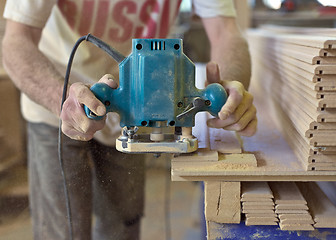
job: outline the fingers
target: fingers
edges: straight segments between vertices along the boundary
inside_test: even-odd
[[[88,86],[85,85],[81,83],[75,83],[70,86],[69,93],[69,97],[67,98],[75,98],[79,104],[83,107],[85,105],[94,113],[99,116],[102,116],[106,114],[106,108],[103,103],[100,102],[91,91]]]
[[[240,135],[249,137],[254,135],[256,133],[257,129],[257,118],[253,119],[243,130],[239,131],[236,132]]]
[[[243,104],[247,104],[247,101],[251,101],[251,105],[253,99],[250,99],[251,95],[247,92],[245,90],[243,86],[240,82],[234,81],[223,81],[223,85],[226,90],[228,93],[228,97],[226,102],[219,113],[218,112],[218,117],[223,120],[227,119],[230,115],[236,111],[238,107],[244,99],[245,100]]]
[[[62,130],[64,134],[73,139],[85,141],[92,139],[95,132],[102,129],[105,124],[105,117],[101,120],[92,120],[87,117],[84,110],[84,104],[93,112],[98,116],[102,116],[106,114],[106,108],[103,103],[100,102],[91,91],[88,86],[87,86],[82,83],[75,83],[70,86],[69,95],[63,105],[62,111],[60,115],[62,122]],[[98,81],[104,83],[113,88],[117,88],[118,86],[116,82],[113,79],[111,75],[105,75]]]
[[[118,83],[116,82],[111,74],[105,74],[99,81],[100,83],[104,83],[108,85],[109,86],[114,89],[118,88]]]
[[[237,131],[240,135],[247,136],[251,136],[255,134],[257,127],[257,122],[256,109],[253,103],[253,97],[250,93],[246,91],[241,83],[236,81],[223,81],[222,83],[224,87],[228,93],[228,97],[227,101],[224,105],[221,110],[218,114],[218,118],[210,119],[207,123],[209,127],[220,128],[227,130],[233,131]]]

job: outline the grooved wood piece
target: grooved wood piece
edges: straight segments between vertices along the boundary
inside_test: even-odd
[[[193,162],[204,162],[211,161],[215,162],[218,161],[218,152],[216,151],[212,151],[208,149],[203,149],[199,148],[196,152],[186,154],[182,154],[172,159],[172,161],[177,161],[184,162],[182,161]]]
[[[205,193],[205,217],[207,221],[211,221],[221,223],[240,223],[241,216],[240,193],[240,182],[217,182],[213,181],[209,182],[208,181],[204,183]]]

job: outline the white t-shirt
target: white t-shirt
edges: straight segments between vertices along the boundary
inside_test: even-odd
[[[52,61],[60,72],[65,74],[67,62],[72,48],[78,38],[89,33],[101,39],[126,56],[131,53],[131,42],[133,38],[166,38],[169,34],[171,26],[173,26],[178,13],[181,0],[137,0],[131,1],[113,0],[7,0],[4,14],[5,18],[39,28],[43,28],[42,37],[38,48]],[[114,60],[101,50],[89,43],[82,43],[76,53],[70,77],[71,82],[81,81],[91,85],[105,74],[110,73],[118,77],[118,65]],[[193,8],[196,14],[203,18],[219,16],[236,16],[232,0],[193,0]],[[37,123],[46,123],[57,127],[59,118],[43,107],[30,100],[26,95],[22,93],[21,100],[21,111],[26,120]],[[107,145],[114,145],[116,137],[120,135],[119,116],[115,113],[108,113],[106,128],[94,134],[95,139]]]

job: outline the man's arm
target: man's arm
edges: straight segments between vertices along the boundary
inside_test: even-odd
[[[62,120],[62,131],[71,138],[81,140],[90,140],[95,132],[103,128],[105,121],[104,119],[99,121],[91,120],[87,118],[83,109],[83,105],[88,106],[96,115],[104,115],[106,111],[105,107],[94,95],[87,86],[82,83],[76,83],[71,85],[69,89],[69,96],[65,102],[61,113],[61,103],[64,78],[38,48],[38,44],[41,37],[42,29],[37,28],[13,21],[7,20],[5,35],[2,43],[3,55],[3,61],[5,69],[16,86],[31,99],[52,112],[57,116],[60,116]],[[105,83],[115,88],[116,84],[112,82],[110,76],[106,75],[100,81]]]
[[[211,61],[207,66],[207,83],[220,82],[225,88],[229,95],[226,103],[218,114],[219,118],[208,120],[209,127],[222,128],[228,130],[232,130],[236,131],[242,135],[251,136],[255,134],[257,127],[256,109],[253,104],[253,96],[245,90],[249,85],[251,74],[251,65],[247,42],[243,37],[236,23],[235,18],[218,16],[211,18],[203,18],[202,20],[211,45]]]
[[[250,56],[247,43],[245,39],[242,35],[236,23],[235,18],[231,17],[216,17],[212,18],[203,18],[202,21],[209,39],[211,46],[211,60],[217,63],[220,68],[220,77],[224,80],[233,80],[240,81],[244,85],[245,89],[248,89],[251,75],[251,65]]]
[[[30,97],[34,101],[48,109],[59,117],[60,112],[62,85],[63,77],[57,71],[47,58],[39,51],[38,46],[41,37],[42,29],[33,27],[13,21],[7,19],[6,29],[2,44],[3,58],[3,63],[6,70],[14,83],[19,89]]]

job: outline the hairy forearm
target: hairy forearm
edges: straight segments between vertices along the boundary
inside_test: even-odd
[[[251,65],[250,56],[247,43],[245,39],[242,35],[236,23],[235,18],[229,17],[216,17],[212,18],[206,18],[202,19],[205,28],[211,44],[211,60],[217,63],[220,69],[220,76],[222,80],[231,80],[240,81],[244,85],[245,89],[248,89],[251,75]]]
[[[220,72],[221,79],[226,80],[233,80],[240,81],[244,85],[245,89],[248,89],[250,81],[251,73],[251,63],[250,56],[247,43],[243,37],[239,36],[233,36],[228,39],[220,43],[218,46],[212,45],[211,54],[211,60],[219,64]]]
[[[3,56],[3,62],[5,69],[16,86],[32,100],[48,109],[59,117],[60,112],[61,96],[63,83],[62,82],[63,77],[61,75],[54,67],[52,63],[38,50],[37,45],[30,39],[23,39],[19,37],[10,35],[5,37],[2,44]]]

